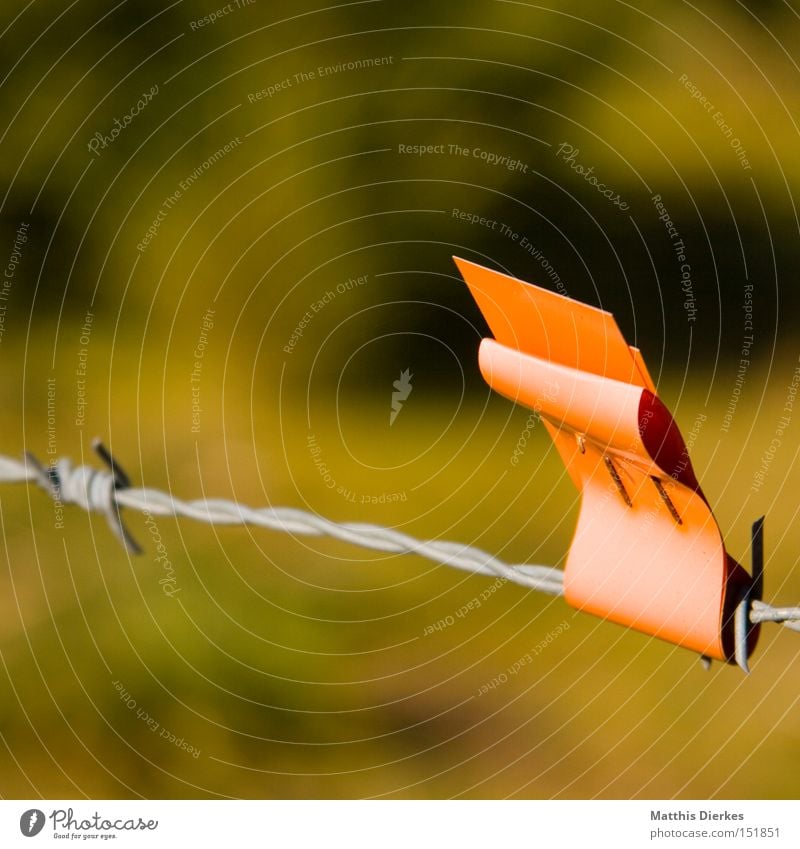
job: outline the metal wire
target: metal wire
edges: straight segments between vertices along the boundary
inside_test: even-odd
[[[538,565],[505,563],[487,552],[466,544],[436,540],[420,540],[387,527],[362,523],[338,523],[304,510],[284,507],[256,508],[221,499],[183,501],[163,492],[148,488],[131,488],[126,473],[100,442],[96,441],[94,447],[109,469],[100,470],[85,466],[74,467],[68,459],[53,461],[46,469],[30,454],[22,461],[0,455],[0,483],[35,481],[62,505],[71,504],[105,516],[110,527],[129,551],[137,554],[141,551],[122,522],[119,510],[124,507],[152,515],[184,517],[211,524],[228,525],[247,524],[285,533],[307,536],[328,536],[363,548],[396,554],[415,554],[441,564],[477,574],[497,576],[514,583],[554,596],[563,595],[563,573],[560,569]],[[800,607],[774,607],[762,601],[747,600],[738,612],[740,621],[754,623],[779,622],[793,630],[800,631]],[[740,626],[745,642],[747,629]]]

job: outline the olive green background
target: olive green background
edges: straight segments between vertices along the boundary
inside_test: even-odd
[[[2,453],[91,462],[91,437],[108,442],[135,482],[185,496],[310,508],[333,519],[393,525],[411,534],[473,543],[509,561],[562,565],[577,512],[576,494],[540,424],[487,390],[477,370],[477,343],[487,330],[450,258],[457,254],[552,288],[541,255],[572,296],[613,311],[628,339],[641,347],[660,391],[684,431],[697,430],[691,456],[733,555],[749,566],[749,523],[767,513],[767,600],[798,604],[798,426],[792,415],[774,444],[798,361],[798,125],[798,3],[445,2],[251,3],[198,27],[222,2],[3,3],[0,132],[0,234],[4,269],[21,221],[30,231],[11,285],[0,344]],[[261,797],[792,798],[799,793],[798,637],[774,626],[765,628],[750,677],[716,664],[709,673],[687,652],[572,611],[563,602],[504,585],[458,616],[493,584],[416,558],[374,555],[334,541],[156,519],[176,582],[166,585],[154,535],[142,516],[125,515],[145,554],[128,557],[99,518],[67,506],[62,529],[44,492],[17,484],[0,489],[0,793],[5,797]],[[659,194],[685,244],[695,321],[690,321],[674,246],[652,199]],[[628,205],[614,206],[557,153],[564,144]],[[109,133],[154,85],[159,91],[106,147],[92,154],[89,140]],[[408,367],[414,389],[390,426],[392,384]],[[56,379],[52,433],[48,433],[47,379]],[[498,222],[494,229],[461,220],[454,209]],[[521,163],[515,170],[486,162],[481,151]],[[405,145],[434,145],[444,153],[402,154]],[[85,392],[85,422],[77,425],[79,388]],[[157,233],[139,249],[161,209]]]

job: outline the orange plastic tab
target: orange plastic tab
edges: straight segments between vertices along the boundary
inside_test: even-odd
[[[456,263],[496,338],[483,340],[478,354],[481,371],[488,384],[505,397],[539,412],[582,498],[578,522],[565,568],[565,597],[570,605],[717,659],[733,660],[732,611],[752,583],[749,574],[727,554],[718,526],[697,481],[678,427],[657,394],[639,350],[629,346],[609,313],[457,258]],[[755,648],[757,629],[751,631],[748,650]]]

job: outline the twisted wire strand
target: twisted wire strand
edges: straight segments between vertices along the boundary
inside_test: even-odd
[[[401,532],[381,526],[362,523],[338,523],[304,510],[283,507],[269,508],[254,508],[221,499],[182,501],[159,491],[150,489],[127,489],[116,493],[117,504],[155,515],[174,515],[214,524],[246,524],[302,536],[327,536],[364,548],[389,553],[416,554],[436,562],[478,574],[498,576],[530,588],[553,595],[561,595],[563,591],[563,573],[557,568],[532,565],[510,565],[475,547],[453,542],[417,539]]]
[[[526,564],[509,564],[474,546],[449,541],[421,540],[387,527],[363,523],[335,522],[305,510],[285,507],[256,508],[223,499],[209,499],[186,501],[152,488],[131,488],[126,474],[99,442],[94,446],[110,470],[100,470],[85,466],[74,467],[68,459],[53,460],[46,469],[30,454],[22,461],[0,455],[0,483],[35,482],[63,504],[74,504],[85,510],[104,514],[109,525],[128,549],[138,554],[140,550],[121,521],[120,509],[124,507],[155,516],[176,516],[216,525],[250,525],[289,534],[334,538],[366,549],[397,554],[415,554],[440,564],[487,576],[494,576],[552,596],[563,595],[563,571],[554,567]],[[800,632],[800,607],[775,607],[762,601],[753,600],[743,612],[751,624],[774,622]]]

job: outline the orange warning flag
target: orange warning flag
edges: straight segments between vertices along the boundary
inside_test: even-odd
[[[611,314],[456,257],[455,261],[495,337],[482,340],[478,359],[483,378],[498,393],[539,413],[581,495],[580,514],[565,568],[565,598],[571,606],[727,662],[734,659],[732,613],[753,579],[725,550],[720,530],[696,478],[679,428],[658,395],[639,350],[627,344]],[[753,628],[747,648],[752,652],[758,632]]]

